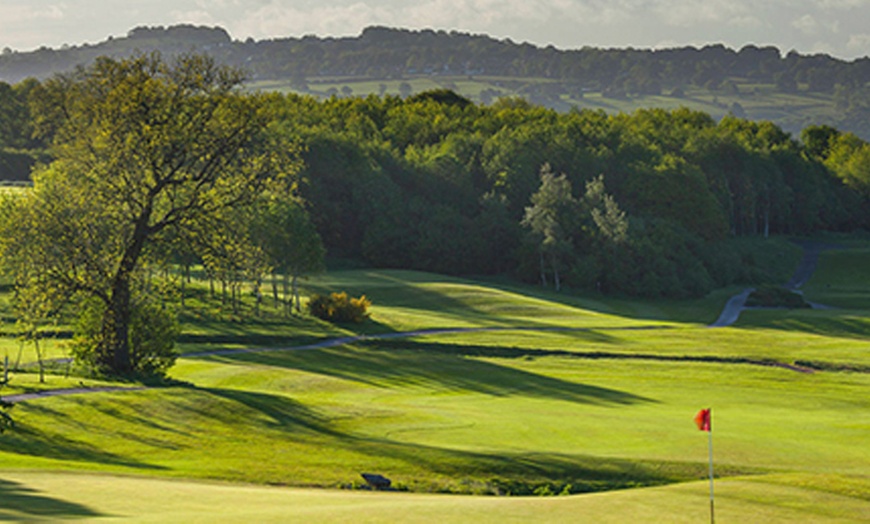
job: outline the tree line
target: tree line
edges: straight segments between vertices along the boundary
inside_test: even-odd
[[[237,296],[241,282],[253,283],[258,297],[269,273],[279,273],[298,299],[297,276],[322,267],[324,250],[334,261],[462,275],[506,275],[543,285],[649,297],[698,297],[718,286],[766,279],[734,242],[735,238],[866,229],[870,223],[870,145],[853,134],[825,126],[810,126],[796,139],[773,124],[727,117],[719,122],[693,110],[641,110],[629,115],[583,110],[560,113],[514,98],[480,106],[446,89],[406,97],[329,98],[244,92],[241,73],[198,54],[165,60],[156,54],[120,60],[104,58],[87,67],[12,91],[27,94],[16,117],[4,122],[6,143],[44,149],[47,160],[34,168],[32,189],[6,198],[0,210],[0,259],[14,283],[16,309],[29,334],[72,303],[79,314],[76,356],[96,368],[115,373],[158,372],[171,363],[172,326],[147,277],[158,268],[199,265]]]
[[[773,124],[728,117],[717,123],[709,115],[689,110],[642,110],[630,115],[583,110],[561,114],[518,99],[503,99],[490,106],[476,105],[449,91],[432,91],[404,99],[389,96],[319,101],[306,96],[285,95],[285,129],[304,143],[301,194],[311,205],[311,215],[330,255],[358,259],[375,266],[421,269],[450,274],[512,274],[529,281],[558,281],[575,287],[645,296],[699,296],[718,286],[757,277],[741,273],[741,257],[727,242],[741,236],[804,235],[825,230],[841,231],[867,228],[870,190],[870,147],[856,136],[827,126],[809,126],[799,141]]]
[[[623,49],[584,48],[575,50],[564,50],[454,31],[412,30],[374,26],[364,29],[359,36],[341,38],[308,36],[242,41],[233,40],[223,27],[178,26],[135,27],[126,36],[92,44],[65,46],[60,49],[41,48],[32,52],[21,52],[5,49],[0,56],[0,79],[15,82],[31,77],[41,78],[71,69],[75,64],[86,64],[101,56],[125,57],[140,52],[156,50],[166,54],[195,51],[206,52],[222,64],[246,67],[255,77],[266,79],[323,76],[394,78],[415,74],[480,75],[576,80],[596,89],[615,89],[638,93],[658,93],[664,88],[695,86],[717,87],[732,78],[740,78],[763,84],[774,84],[784,91],[794,91],[801,87],[809,92],[833,93],[836,86],[861,87],[870,82],[870,58],[845,61],[823,54],[803,55],[794,51],[783,53],[776,47],[747,45],[737,51],[718,44],[696,48],[690,46],[657,50],[627,48]]]
[[[502,86],[514,86],[513,91],[539,104],[563,95],[577,99],[592,91],[614,99],[661,94],[680,99],[691,89],[752,100],[759,90],[790,94],[799,93],[834,101],[834,112],[827,123],[870,139],[870,90],[870,57],[848,61],[822,54],[804,55],[793,51],[785,52],[771,46],[747,45],[738,50],[715,44],[698,48],[690,46],[666,49],[605,49],[589,47],[569,51],[454,31],[410,30],[368,26],[359,36],[340,38],[309,36],[243,41],[234,40],[223,28],[180,25],[133,28],[127,35],[97,43],[21,52],[5,49],[0,55],[0,80],[15,83],[31,77],[42,80],[53,74],[71,70],[76,64],[89,64],[101,56],[128,57],[140,52],[158,51],[167,56],[194,51],[211,55],[218,63],[246,69],[254,80],[285,80],[298,91],[308,90],[308,79],[381,80],[426,77],[488,77],[495,86],[480,93],[481,101],[496,98]],[[729,109],[739,117],[744,108],[735,102]]]

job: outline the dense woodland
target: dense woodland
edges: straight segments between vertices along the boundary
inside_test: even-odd
[[[739,251],[727,244],[728,239],[769,234],[803,235],[825,230],[843,231],[869,227],[870,146],[854,135],[825,126],[807,127],[799,141],[772,124],[729,117],[717,123],[706,114],[686,110],[643,110],[631,115],[608,115],[599,111],[572,111],[564,115],[517,99],[503,99],[490,106],[477,105],[449,91],[433,91],[409,97],[334,98],[323,101],[308,96],[269,94],[277,134],[301,145],[303,164],[298,190],[331,258],[385,267],[418,269],[453,274],[511,274],[529,281],[648,296],[694,296],[736,281],[761,278],[734,268],[741,267]],[[0,141],[7,163],[50,155],[33,134],[27,99],[38,83],[32,80],[0,89]]]
[[[807,234],[821,230],[850,230],[868,226],[866,199],[870,191],[870,147],[855,136],[822,125],[806,129],[801,143],[772,124],[727,118],[717,124],[707,115],[687,110],[648,110],[622,116],[582,110],[561,114],[513,98],[489,106],[476,105],[446,90],[407,98],[383,97],[320,100],[302,95],[270,95],[281,133],[302,144],[304,165],[300,191],[330,255],[385,267],[406,267],[456,274],[517,273],[527,279],[540,279],[540,254],[546,252],[546,273],[560,272],[560,279],[571,285],[646,295],[698,295],[738,277],[722,267],[728,258],[715,250],[725,238],[744,235]],[[0,87],[0,144],[8,153],[4,162],[32,162],[44,149],[31,132],[27,98],[37,82]],[[553,180],[564,180],[550,203],[553,224],[533,226],[526,216],[536,194],[552,190]],[[595,217],[606,208],[602,194],[612,200],[627,225],[625,233],[616,240]]]
[[[870,80],[870,57],[849,62],[826,55],[802,55],[793,51],[783,55],[778,48],[748,45],[737,51],[718,44],[701,48],[687,47],[658,50],[585,48],[577,50],[562,50],[465,33],[427,30],[417,31],[370,26],[357,37],[323,38],[312,35],[298,38],[234,41],[224,29],[180,25],[171,27],[137,27],[126,36],[91,45],[69,46],[57,50],[44,48],[31,52],[17,52],[7,48],[0,57],[0,80],[15,82],[31,77],[42,78],[92,60],[98,56],[125,56],[135,52],[156,49],[166,53],[195,50],[208,52],[220,63],[247,68],[256,78],[343,76],[387,78],[418,74],[484,75],[514,77],[538,77],[576,81],[586,87],[636,93],[657,93],[664,89],[697,85],[716,86],[734,77],[751,79],[760,83],[775,83],[785,91],[803,88],[811,92],[832,93],[837,85],[848,87],[865,86]]]
[[[804,235],[823,230],[851,230],[867,227],[870,189],[870,146],[856,137],[822,126],[806,129],[801,143],[771,124],[728,118],[717,124],[705,113],[653,110],[615,116],[585,110],[561,114],[517,100],[504,100],[488,107],[475,105],[448,92],[431,92],[403,100],[396,97],[318,101],[304,96],[277,97],[284,131],[301,140],[305,147],[302,192],[329,253],[384,267],[407,267],[454,274],[515,274],[529,281],[560,282],[578,287],[649,296],[698,296],[717,286],[755,278],[736,269],[747,266],[727,239],[768,234]]]
[[[210,57],[192,55],[166,62],[158,55],[142,55],[129,60],[100,59],[89,68],[41,82],[29,80],[0,89],[0,148],[13,162],[20,157],[33,164],[34,188],[3,201],[0,234],[3,265],[14,276],[19,312],[34,332],[72,300],[79,304],[87,343],[84,350],[95,366],[125,373],[151,364],[136,364],[138,331],[163,326],[171,350],[171,323],[154,303],[150,273],[199,264],[237,300],[243,283],[253,283],[256,297],[268,274],[283,274],[286,300],[291,281],[298,310],[297,278],[322,267],[324,249],[334,263],[414,269],[457,275],[506,275],[542,285],[648,297],[693,297],[732,283],[765,281],[769,278],[741,246],[741,239],[867,229],[870,221],[870,143],[825,125],[804,128],[799,141],[770,122],[754,122],[730,116],[717,122],[701,111],[653,109],[615,115],[585,109],[561,113],[512,97],[482,106],[445,89],[408,96],[318,98],[293,94],[244,92],[241,71],[217,65]],[[119,359],[114,340],[126,355]]]

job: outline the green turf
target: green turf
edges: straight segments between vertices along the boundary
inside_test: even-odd
[[[707,486],[705,482],[568,497],[522,497],[508,498],[356,492],[248,486],[222,483],[203,483],[95,475],[15,471],[0,473],[0,520],[38,522],[76,521],[81,522],[224,522],[231,523],[268,522],[369,523],[395,522],[410,523],[464,523],[593,522],[610,523],[639,522],[697,523],[709,521]],[[868,509],[868,482],[829,476],[778,475],[721,481],[717,484],[716,517],[719,522],[765,522],[775,524],[865,522]],[[856,488],[844,490],[829,488],[845,481]]]
[[[840,309],[801,311],[747,311],[734,328],[706,328],[733,289],[691,302],[652,302],[550,293],[534,287],[460,279],[415,272],[354,270],[331,273],[305,283],[307,291],[345,290],[373,298],[371,323],[335,327],[305,316],[284,317],[266,302],[260,317],[230,311],[200,283],[188,299],[197,306],[184,319],[183,352],[245,347],[287,347],[340,336],[383,336],[417,329],[472,328],[478,331],[368,340],[336,347],[298,351],[267,351],[182,358],[170,374],[180,382],[170,387],[47,398],[21,403],[12,410],[19,426],[0,437],[0,499],[0,520],[114,519],[148,521],[212,520],[219,500],[224,521],[300,519],[337,523],[348,518],[406,522],[573,521],[579,514],[594,522],[696,522],[705,518],[707,438],[690,420],[698,408],[713,406],[716,463],[722,521],[852,522],[868,512],[870,373],[837,371],[868,366],[867,248],[861,242],[823,255],[818,273],[806,286],[807,299],[843,299]],[[266,484],[331,488],[360,486],[366,471],[387,474],[404,493],[376,494],[347,491],[298,491],[249,486]],[[43,385],[30,373],[14,373],[5,394],[104,383],[54,375]],[[768,364],[819,361],[829,370],[813,373]],[[607,492],[567,497],[473,497],[467,495],[584,493]],[[192,482],[178,479],[247,483],[243,486]],[[76,472],[80,476],[52,475],[44,471]],[[442,491],[466,496],[423,495]],[[174,493],[158,506],[159,494]]]

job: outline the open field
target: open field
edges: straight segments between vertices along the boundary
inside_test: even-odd
[[[727,290],[691,303],[655,303],[550,294],[538,289],[399,271],[342,271],[311,280],[309,289],[364,293],[374,301],[372,322],[358,326],[330,326],[301,315],[285,321],[267,315],[252,324],[225,313],[185,317],[184,356],[170,373],[177,382],[164,387],[38,399],[18,404],[13,411],[19,426],[0,438],[0,500],[0,520],[250,521],[379,522],[573,522],[698,522],[707,517],[706,438],[690,420],[698,408],[712,406],[717,477],[717,517],[726,522],[862,522],[870,515],[870,418],[870,373],[835,370],[868,367],[870,263],[865,243],[824,253],[817,274],[805,287],[806,297],[840,309],[796,311],[746,311],[734,328],[706,328],[728,296]],[[334,337],[389,334],[445,328],[471,328],[479,331],[373,339],[318,349],[194,355],[197,351],[244,346],[247,335],[259,346],[292,347]],[[34,373],[16,373],[3,395],[49,388],[107,385],[75,377],[52,376],[42,385]],[[359,488],[363,471],[385,474],[405,493],[376,493],[318,488]],[[809,373],[771,364],[821,362],[832,370]],[[469,495],[555,495],[563,491],[568,497],[501,497]]]

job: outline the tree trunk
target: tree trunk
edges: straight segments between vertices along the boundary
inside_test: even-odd
[[[120,262],[111,286],[111,290],[101,329],[102,338],[100,350],[100,362],[115,374],[128,375],[133,371],[133,365],[129,343],[129,330],[131,314],[131,284],[132,276],[149,234],[148,225],[151,210],[147,207],[138,218],[131,236],[131,240]]]
[[[560,276],[559,275],[558,265],[555,254],[552,257],[552,263],[554,275],[554,286],[556,291],[559,292],[561,288]]]
[[[180,288],[180,300],[181,308],[184,309],[185,307],[185,294],[186,282],[187,278],[183,275],[181,279]]]
[[[276,274],[273,272],[271,276],[271,280],[273,299],[273,305],[277,308],[278,300],[278,288],[276,278]]]
[[[38,333],[34,332],[33,337],[34,344],[39,366],[39,382],[44,384],[44,361],[39,343],[39,337]]]
[[[543,250],[539,251],[540,259],[540,274],[542,283],[542,287],[547,288],[547,282],[545,270],[545,260]]]
[[[301,313],[301,303],[299,294],[298,283],[298,275],[294,273],[292,279],[292,288],[293,298],[295,301],[295,308],[297,313]]]
[[[288,298],[288,279],[286,271],[282,276],[283,292],[283,307],[285,315],[289,315],[292,309],[291,307],[291,303]]]
[[[129,339],[130,304],[131,298],[129,275],[119,274],[116,278],[112,288],[112,294],[102,321],[102,336],[99,359],[101,363],[115,374],[128,375],[133,370],[130,356]]]
[[[262,295],[260,290],[262,282],[260,278],[256,278],[253,291],[255,296],[255,316],[260,317],[260,307],[262,300]]]

